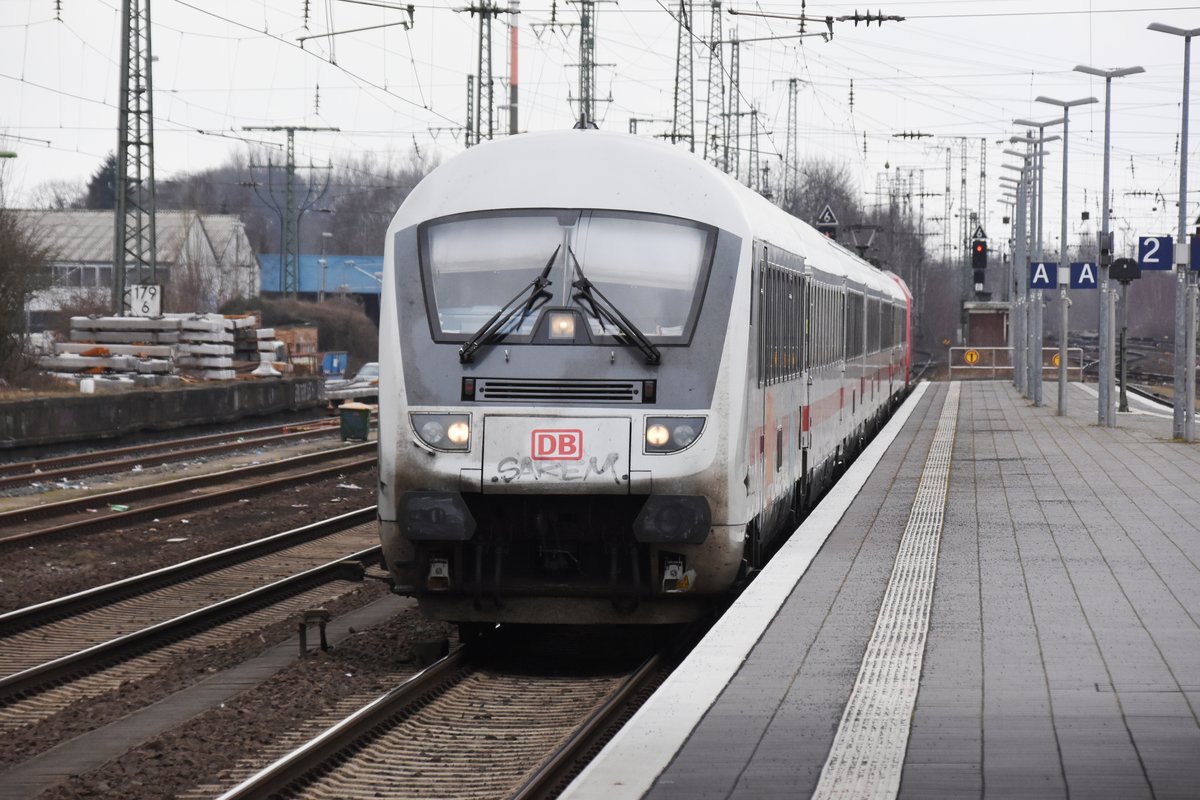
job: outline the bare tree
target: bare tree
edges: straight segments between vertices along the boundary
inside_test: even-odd
[[[28,335],[25,310],[33,294],[49,285],[52,252],[30,221],[31,217],[8,207],[5,186],[5,169],[0,166],[0,380],[12,380],[31,366],[28,350]]]
[[[862,207],[858,199],[858,190],[847,164],[809,158],[799,166],[797,190],[785,210],[810,224],[814,224],[826,205],[830,207],[842,228],[859,223],[863,215]]]
[[[80,180],[54,180],[41,183],[34,188],[31,193],[31,207],[38,209],[56,210],[77,209],[84,207],[84,201],[87,191],[85,184]]]

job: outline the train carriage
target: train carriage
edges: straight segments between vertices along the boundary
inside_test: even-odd
[[[910,298],[901,280],[873,267],[691,154],[661,143],[591,129],[518,136],[477,146],[434,170],[404,201],[387,232],[380,331],[380,526],[387,562],[398,591],[416,595],[427,614],[456,622],[659,623],[688,620],[704,612],[755,571],[902,394],[909,382]]]

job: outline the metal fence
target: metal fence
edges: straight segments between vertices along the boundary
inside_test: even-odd
[[[1013,375],[1012,347],[973,347],[949,347],[949,369],[951,379],[989,379],[1004,378],[1011,379]],[[1067,348],[1067,380],[1083,380],[1083,348]],[[1042,351],[1042,362],[1043,380],[1053,380],[1057,378],[1059,355],[1059,349],[1046,347]]]

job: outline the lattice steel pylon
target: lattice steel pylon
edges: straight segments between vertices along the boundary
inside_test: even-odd
[[[595,39],[594,26],[595,0],[577,0],[579,7],[580,16],[579,75],[579,115],[576,127],[595,127]]]
[[[798,153],[798,132],[797,115],[799,78],[792,77],[787,79],[788,87],[788,99],[787,116],[783,160],[783,174],[781,178],[781,201],[782,207],[786,208],[794,201],[796,190],[799,158]]]
[[[986,222],[986,213],[987,209],[986,200],[987,168],[987,138],[980,138],[980,176],[978,206],[978,226],[983,227]]]
[[[125,293],[129,271],[136,271],[136,283],[157,283],[153,138],[153,113],[150,0],[122,0],[122,43],[115,195],[112,296],[113,314],[122,315],[126,312]]]
[[[281,220],[281,259],[280,290],[282,294],[295,299],[299,291],[299,218],[328,189],[329,179],[328,171],[324,188],[315,196],[309,187],[308,195],[301,207],[297,207],[295,187],[295,158],[294,137],[295,131],[339,131],[338,127],[281,126],[244,126],[242,130],[273,131],[285,131],[287,135],[286,156],[285,209],[278,210]],[[269,170],[274,166],[268,165]]]
[[[467,146],[478,143],[484,139],[493,139],[495,130],[494,82],[492,75],[492,21],[497,14],[516,13],[513,8],[501,8],[489,0],[454,10],[461,12],[465,11],[479,16],[476,82],[474,88],[469,88]]]
[[[728,172],[727,150],[723,148],[725,119],[724,114],[724,76],[721,65],[720,18],[721,6],[720,0],[712,0],[709,48],[709,59],[706,125],[703,154],[704,158],[723,170]]]
[[[758,110],[751,108],[749,113],[751,120],[750,145],[748,167],[749,171],[747,185],[756,191],[761,191],[762,186],[759,168],[759,131]]]
[[[671,139],[672,143],[687,142],[691,152],[695,151],[693,80],[693,51],[691,41],[692,0],[679,0],[679,16],[677,30],[677,56],[674,91],[674,106]]]
[[[737,179],[740,179],[740,118],[741,114],[740,103],[740,45],[735,28],[730,35],[730,56],[729,69],[730,81],[729,102],[727,116],[725,158],[726,171]]]

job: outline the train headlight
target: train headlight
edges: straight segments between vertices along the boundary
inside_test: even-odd
[[[647,426],[646,435],[646,440],[648,447],[655,448],[660,448],[666,445],[670,439],[670,433],[668,428],[664,425],[660,423]]]
[[[564,339],[573,340],[575,336],[575,315],[571,313],[556,312],[549,315],[549,337],[552,339]]]
[[[451,443],[461,446],[465,445],[469,442],[470,434],[470,428],[468,422],[463,420],[458,420],[450,424],[447,429],[447,437]]]
[[[444,451],[468,451],[470,442],[470,416],[466,414],[411,413],[411,425],[422,442],[432,448]]]
[[[705,421],[704,417],[647,417],[645,432],[645,452],[649,454],[670,453],[681,451],[690,446],[702,433]]]

